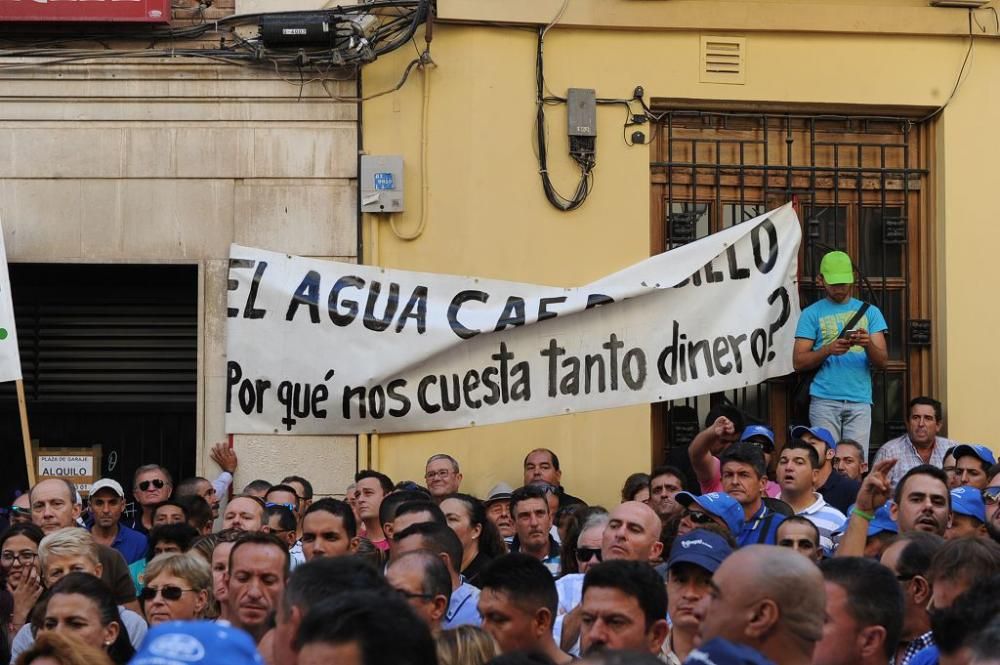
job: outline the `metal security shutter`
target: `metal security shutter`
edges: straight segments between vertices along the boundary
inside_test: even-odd
[[[31,434],[41,447],[103,446],[102,475],[113,478],[130,488],[135,467],[152,461],[166,466],[177,479],[193,475],[195,467],[198,325],[198,267],[193,265],[10,264],[10,273]],[[13,383],[0,384],[0,443],[8,451],[21,451],[21,441]],[[23,464],[18,454],[16,462],[0,468],[1,493],[24,486]]]

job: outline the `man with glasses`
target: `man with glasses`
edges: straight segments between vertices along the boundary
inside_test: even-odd
[[[271,504],[266,509],[266,515],[269,534],[274,535],[288,547],[291,558],[291,569],[295,569],[300,563],[304,563],[305,559],[302,553],[301,543],[297,537],[297,522],[294,514],[286,505],[278,504]],[[297,555],[295,551],[296,545],[298,550]]]
[[[458,492],[463,477],[460,471],[458,461],[449,455],[441,453],[433,455],[427,460],[425,467],[425,479],[427,487],[433,499],[439,503],[447,496]]]
[[[985,505],[987,518],[986,527],[988,535],[996,542],[1000,545],[1000,464],[992,466],[989,473],[989,483],[987,488],[983,492],[983,497]]]
[[[29,523],[32,521],[29,494],[26,492],[18,496],[14,501],[10,509],[9,516],[9,521],[10,525],[25,523]]]
[[[928,607],[932,592],[928,572],[932,559],[945,543],[939,535],[920,532],[912,532],[898,537],[882,553],[880,563],[893,573],[901,586],[904,598],[903,628],[893,656],[895,665],[906,665],[917,652],[934,644],[930,613]]]
[[[677,495],[676,499],[684,509],[678,530],[678,536],[683,536],[698,528],[710,525],[716,525],[735,539],[741,533],[744,523],[744,509],[737,500],[724,493],[716,492],[696,496],[688,492],[682,492]]]
[[[146,535],[153,528],[152,518],[153,507],[169,499],[172,493],[173,487],[172,477],[165,468],[155,464],[149,464],[138,467],[134,473],[133,495],[140,508],[127,526]]]
[[[265,496],[265,507],[269,509],[278,506],[287,508],[292,514],[294,523],[292,529],[293,539],[290,548],[290,554],[292,558],[292,568],[305,561],[302,549],[301,538],[301,525],[303,510],[303,502],[295,488],[289,485],[280,484],[270,487]]]
[[[441,630],[441,623],[447,612],[452,591],[450,574],[442,559],[427,551],[417,550],[396,556],[390,562],[386,570],[386,580],[392,588],[403,597],[414,611],[428,626],[433,634],[437,635]]]

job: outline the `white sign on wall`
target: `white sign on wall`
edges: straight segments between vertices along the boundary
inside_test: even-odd
[[[648,259],[583,287],[561,288],[468,277],[412,272],[305,258],[234,245],[231,249],[228,290],[226,429],[231,433],[340,434],[448,429],[669,400],[742,387],[791,372],[794,331],[800,313],[796,282],[800,227],[790,203],[754,219]]]

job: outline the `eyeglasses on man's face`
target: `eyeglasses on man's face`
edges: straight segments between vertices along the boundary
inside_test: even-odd
[[[165,486],[165,482],[161,479],[153,479],[151,480],[146,480],[141,482],[137,485],[140,491],[149,491],[150,487],[151,486],[157,489],[161,489]]]
[[[710,514],[703,512],[697,512],[689,509],[684,511],[684,517],[688,518],[693,523],[701,525],[714,524],[714,519]]]
[[[997,505],[1000,501],[1000,486],[993,487],[989,487],[983,490],[982,491],[982,496],[985,504],[990,505]]]
[[[595,557],[598,562],[602,562],[602,556],[600,548],[578,548],[576,552],[576,556],[579,562],[584,563],[591,561]]]

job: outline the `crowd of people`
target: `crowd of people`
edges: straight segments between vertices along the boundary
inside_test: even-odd
[[[575,660],[590,664],[1000,665],[1000,469],[990,448],[942,438],[943,406],[930,396],[915,397],[908,405],[906,433],[880,447],[868,467],[872,368],[886,363],[884,320],[876,309],[851,298],[850,285],[856,276],[846,255],[834,251],[823,258],[820,281],[828,297],[804,311],[796,334],[795,367],[812,376],[809,426],[793,427],[781,445],[768,425],[749,421],[733,406],[717,405],[687,448],[689,471],[664,465],[625,477],[617,506],[590,505],[567,491],[557,453],[544,447],[527,451],[518,487],[499,482],[482,499],[464,491],[460,460],[436,453],[411,478],[397,482],[375,469],[361,470],[343,498],[315,497],[310,479],[300,475],[249,482],[228,501],[238,461],[233,449],[219,443],[210,454],[222,471],[216,479],[187,478],[175,483],[168,470],[153,463],[136,468],[132,481],[133,512],[124,486],[109,477],[92,483],[85,507],[76,486],[60,478],[44,478],[15,500],[0,539],[0,655],[14,665],[167,665],[199,663],[226,665],[563,665]]]
[[[173,480],[167,469],[151,464],[135,470],[131,492],[138,509],[126,518],[127,495],[120,483],[107,477],[92,484],[85,511],[75,486],[62,479],[42,479],[11,506],[9,527],[1,534],[3,648],[11,664],[110,663],[427,664],[605,663],[950,664],[988,665],[1000,660],[1000,466],[983,446],[957,445],[940,450],[941,405],[921,396],[910,403],[907,435],[883,448],[868,472],[860,446],[819,427],[796,428],[780,451],[769,427],[742,424],[740,413],[728,406],[715,410],[688,449],[694,478],[668,465],[625,478],[618,506],[591,506],[566,491],[557,454],[542,447],[525,455],[520,487],[499,483],[482,500],[464,492],[460,461],[443,453],[428,459],[421,481],[395,481],[376,470],[360,470],[344,499],[314,498],[310,480],[294,474],[277,483],[255,480],[223,504],[238,460],[225,444],[211,451],[223,470],[218,478]]]

